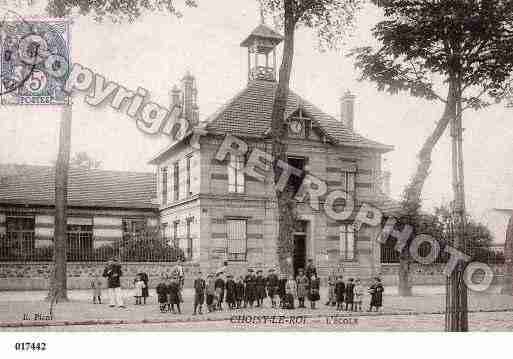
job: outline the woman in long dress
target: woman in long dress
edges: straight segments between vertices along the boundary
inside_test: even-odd
[[[304,272],[301,268],[298,275],[296,279],[297,285],[297,295],[299,303],[298,308],[305,308],[305,299],[308,294],[309,280],[304,273]]]
[[[290,275],[285,285],[285,298],[284,300],[285,302],[283,306],[284,309],[293,309],[295,308],[294,303],[294,298],[297,293],[297,285],[295,280],[294,279],[293,275]]]

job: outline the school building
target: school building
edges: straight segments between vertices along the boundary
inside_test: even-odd
[[[229,271],[238,274],[249,267],[266,270],[278,265],[277,248],[278,214],[271,173],[262,182],[241,172],[247,158],[230,156],[223,162],[216,161],[215,154],[228,133],[246,141],[250,149],[256,148],[271,153],[270,129],[273,100],[277,85],[276,47],[282,42],[282,36],[262,23],[240,45],[248,49],[248,84],[212,115],[199,122],[198,94],[194,77],[188,73],[182,80],[181,87],[174,86],[170,93],[170,106],[179,105],[185,118],[194,125],[193,133],[199,135],[199,145],[191,145],[192,134],[158,152],[149,162],[155,166],[155,173],[139,173],[71,168],[69,183],[69,205],[68,234],[69,245],[92,250],[114,243],[128,233],[134,233],[151,228],[159,228],[163,238],[169,238],[184,251],[187,264],[204,272],[215,271],[227,261]],[[386,196],[389,174],[383,170],[382,156],[394,148],[363,137],[353,130],[355,96],[348,92],[339,99],[341,118],[336,118],[325,113],[291,89],[286,106],[288,161],[291,165],[325,181],[329,191],[337,189],[352,193],[356,207],[365,202],[382,210],[386,216],[398,212],[399,204]],[[323,276],[335,268],[347,274],[367,278],[381,272],[381,246],[375,240],[378,229],[364,225],[358,232],[354,227],[354,216],[344,221],[333,220],[324,213],[321,197],[320,210],[312,209],[307,201],[298,203],[298,229],[294,234],[294,252],[291,260],[295,269],[305,266],[307,258],[312,258]],[[29,261],[22,253],[52,246],[54,215],[53,168],[41,166],[10,165],[1,167],[0,176],[0,232],[1,238],[16,238],[18,262]],[[0,258],[0,278],[9,272],[9,258]],[[295,177],[291,184],[299,189],[302,179]],[[88,258],[71,258],[77,262]]]
[[[182,80],[182,92],[175,87],[171,93],[171,103],[182,100],[184,116],[196,125],[194,131],[199,137],[199,145],[191,144],[192,135],[163,149],[149,162],[157,168],[157,196],[160,224],[168,237],[178,238],[189,260],[198,263],[204,271],[214,271],[226,261],[231,272],[239,273],[247,268],[267,269],[278,265],[277,248],[278,216],[272,174],[268,175],[263,182],[245,175],[242,170],[248,157],[229,156],[224,162],[216,161],[215,154],[228,133],[244,140],[251,149],[257,148],[271,154],[270,126],[273,100],[277,85],[276,48],[282,40],[282,36],[262,23],[240,45],[247,48],[248,64],[248,84],[213,114],[198,123],[197,90],[193,76],[189,74]],[[339,189],[353,194],[357,206],[365,202],[377,207],[387,215],[395,214],[400,206],[383,193],[389,185],[389,173],[382,172],[382,156],[394,148],[366,138],[353,131],[355,96],[348,92],[340,100],[341,118],[334,118],[291,90],[287,101],[286,116],[289,130],[287,142],[289,164],[325,181],[329,191]],[[298,204],[298,231],[294,233],[294,252],[292,260],[295,269],[305,266],[307,258],[313,258],[322,275],[333,269],[342,269],[346,273],[367,277],[380,272],[380,245],[374,241],[378,229],[364,226],[357,232],[352,219],[341,221],[331,220],[322,210],[314,210],[305,202]],[[302,180],[296,177],[293,184],[298,189]]]

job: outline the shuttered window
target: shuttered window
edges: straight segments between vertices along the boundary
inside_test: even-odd
[[[226,223],[227,223],[227,259],[231,261],[246,261],[247,245],[247,221],[244,219],[228,219]]]
[[[191,191],[191,161],[192,155],[188,155],[186,158],[186,197],[188,197],[192,194]]]
[[[168,199],[168,171],[167,167],[163,167],[162,169],[161,167],[161,192],[162,204],[164,205],[167,203]]]
[[[174,201],[180,200],[179,199],[179,162],[175,162],[173,168],[173,183]]]
[[[353,224],[345,224],[340,227],[340,254],[341,260],[349,261],[354,260],[355,236],[355,229]]]
[[[173,222],[173,231],[172,242],[174,247],[179,247],[179,238],[178,234],[179,232],[179,228],[180,220],[179,222],[178,220]]]
[[[244,156],[238,156],[230,155],[230,160],[228,164],[228,180],[229,186],[228,190],[232,193],[245,193],[245,180],[243,171],[244,165]]]
[[[342,182],[344,191],[351,194],[354,198],[354,196],[356,185],[356,172],[350,171],[343,171],[342,174]]]
[[[192,229],[191,227],[194,222],[194,219],[195,218],[191,217],[186,219],[186,237],[184,243],[184,247],[182,247],[186,259],[188,260],[192,260],[193,256],[193,246]]]

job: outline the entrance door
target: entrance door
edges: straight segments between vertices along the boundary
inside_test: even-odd
[[[294,274],[297,275],[298,269],[301,268],[305,269],[306,261],[306,234],[294,234],[294,251],[293,264]]]

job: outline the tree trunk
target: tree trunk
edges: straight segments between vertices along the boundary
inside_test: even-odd
[[[404,297],[408,296],[412,296],[412,288],[411,284],[409,280],[410,264],[410,259],[407,246],[400,255],[400,261],[398,274],[399,278],[398,285],[398,295]]]
[[[454,84],[450,83],[444,111],[434,130],[426,140],[418,154],[418,162],[416,170],[404,192],[404,199],[402,205],[403,210],[407,216],[414,218],[420,207],[422,190],[425,182],[429,174],[432,153],[434,148],[445,131],[451,119],[455,114],[455,103]],[[412,296],[411,284],[409,280],[409,268],[411,259],[409,255],[408,248],[400,254],[400,262],[398,276],[399,277],[398,292],[399,296]]]
[[[293,6],[293,0],[284,0],[284,13],[284,44],[282,61],[279,72],[279,79],[274,98],[272,113],[271,135],[272,137],[272,154],[275,162],[273,167],[275,183],[277,184],[280,172],[277,165],[277,161],[280,160],[287,162],[287,147],[286,142],[288,132],[284,116],[289,92],[289,85],[294,49],[294,40],[295,24]],[[276,188],[276,194],[278,209],[278,240],[277,247],[280,270],[283,273],[292,274],[293,240],[293,230],[295,222],[295,213],[294,215],[295,203],[292,193],[287,187],[283,190]]]
[[[461,82],[456,80],[456,101],[455,115],[452,120],[451,125],[452,149],[452,159],[453,181],[454,201],[453,206],[455,221],[455,233],[452,247],[463,253],[466,253],[465,222],[466,222],[465,213],[464,179],[463,162],[462,138],[461,87]],[[465,262],[459,261],[455,269],[447,279],[446,307],[445,322],[445,330],[452,332],[464,332],[468,331],[468,290],[464,278]]]
[[[513,295],[513,215],[511,215],[508,224],[504,248],[505,265],[505,269],[502,289],[501,290],[501,294]]]
[[[48,298],[52,303],[67,300],[67,276],[66,269],[67,265],[66,261],[67,243],[67,197],[68,173],[70,153],[72,114],[72,109],[71,105],[64,105],[62,109],[60,126],[59,145],[58,154],[55,171],[55,219],[54,242],[54,266],[49,288]]]

